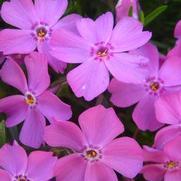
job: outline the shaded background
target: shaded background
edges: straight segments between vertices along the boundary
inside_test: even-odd
[[[60,88],[58,89],[57,94],[61,99],[68,103],[72,105],[73,113],[73,117],[71,121],[77,122],[79,114],[89,107],[93,106],[97,103],[101,103],[107,107],[109,106],[113,106],[116,111],[117,114],[122,121],[125,126],[126,130],[124,134],[128,136],[133,137],[141,144],[152,145],[154,136],[155,133],[144,132],[137,130],[135,125],[132,120],[131,116],[134,106],[130,108],[126,109],[121,109],[114,106],[111,103],[109,100],[110,95],[107,91],[96,99],[90,102],[86,102],[81,98],[76,98],[66,83],[66,79],[65,74],[73,67],[69,66],[68,70],[66,71],[64,75],[60,75],[56,74],[51,70],[50,71],[52,82],[52,86],[60,84]],[[140,4],[146,18],[146,16],[150,13],[157,8],[162,5],[168,5],[167,9],[152,21],[145,29],[151,31],[153,34],[152,40],[158,47],[161,53],[166,54],[168,50],[174,46],[175,42],[173,35],[174,28],[176,23],[181,17],[181,0],[140,0]],[[69,7],[66,13],[67,14],[74,12],[86,17],[90,17],[94,19],[99,15],[107,11],[111,11],[115,14],[115,6],[118,0],[69,0]],[[0,115],[0,146],[6,142],[10,142],[14,139],[18,140],[19,130],[21,127],[21,125],[10,129],[5,129],[3,120],[5,119],[5,115]],[[18,93],[14,88],[8,86],[2,82],[0,82],[0,98]],[[64,149],[56,150],[56,151],[59,156],[62,155],[67,154],[68,151]],[[0,19],[0,28],[10,27],[1,20]],[[144,180],[140,175],[134,180],[140,181]],[[42,147],[41,150],[51,149],[47,147]],[[26,150],[31,151],[28,147]],[[1,4],[4,1],[0,0]],[[121,181],[122,180],[120,175],[119,177]]]

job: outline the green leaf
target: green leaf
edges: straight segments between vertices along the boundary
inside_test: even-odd
[[[133,15],[133,9],[132,5],[129,9],[128,16],[132,17]]]
[[[5,126],[5,125],[4,121],[1,121],[0,124],[0,148],[4,143],[5,145],[6,139]]]
[[[167,5],[163,5],[157,8],[145,17],[144,24],[146,26],[151,23],[154,19],[166,10],[168,6]]]
[[[144,13],[141,9],[139,17],[141,22],[142,22],[144,25],[145,21]]]

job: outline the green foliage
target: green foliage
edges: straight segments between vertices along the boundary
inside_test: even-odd
[[[167,5],[163,5],[159,7],[154,10],[144,18],[144,25],[146,26],[150,23],[158,16],[166,10],[168,6]]]

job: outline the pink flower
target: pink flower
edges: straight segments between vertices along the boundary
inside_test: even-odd
[[[139,4],[138,0],[119,0],[116,6],[116,17],[117,21],[118,21],[123,18],[129,15],[129,11],[131,7],[132,8],[133,16],[136,20],[137,19],[139,18],[138,13],[139,8]]]
[[[177,124],[175,125],[168,126],[164,128],[163,128],[157,132],[155,138],[153,147],[157,148],[158,149],[162,149],[165,144],[174,139],[178,136],[181,136],[181,124]]]
[[[59,72],[63,72],[66,67],[65,63],[53,57],[49,54],[49,41],[51,38],[52,31],[63,28],[68,28],[69,30],[73,30],[75,25],[75,21],[80,18],[78,15],[74,14],[67,16],[63,18],[59,21],[59,19],[64,13],[66,9],[68,4],[67,0],[35,0],[35,3],[33,4],[32,0],[10,0],[10,2],[4,2],[1,9],[1,15],[3,20],[7,23],[20,29],[6,29],[1,31],[0,36],[0,50],[5,54],[26,54],[30,53],[37,48],[39,52],[43,52],[47,55],[49,63],[55,71]]]
[[[4,145],[0,150],[0,180],[3,181],[43,181],[47,180],[47,181],[53,177],[54,177],[53,169],[57,160],[57,158],[52,156],[52,152],[38,151],[34,151],[30,153],[29,158],[27,155],[24,149],[15,142],[12,146],[7,144]]]
[[[132,82],[139,81],[138,78],[142,79],[145,71],[146,71],[144,66],[147,61],[141,56],[131,55],[126,52],[128,51],[137,48],[146,43],[151,37],[151,33],[142,31],[143,25],[133,18],[129,17],[123,19],[113,28],[113,14],[109,12],[104,14],[99,17],[94,21],[88,18],[84,18],[77,22],[77,28],[80,36],[67,31],[61,30],[53,33],[51,42],[52,48],[51,54],[57,58],[62,60],[68,63],[80,63],[82,64],[68,73],[67,78],[68,82],[76,96],[79,97],[83,96],[87,101],[91,100],[106,90],[108,86],[109,82],[109,70],[113,76],[120,80],[127,82]]]
[[[168,57],[171,56],[177,56],[181,57],[181,19],[176,25],[174,32],[174,37],[177,39],[175,47],[171,49],[168,53]]]
[[[178,21],[175,28],[174,33],[175,38],[180,39],[181,39],[181,20],[179,21]]]
[[[176,138],[164,145],[163,150],[159,150],[155,149],[145,146],[144,149],[145,165],[142,171],[143,174],[145,179],[149,181],[162,181],[160,180],[169,181],[180,181],[181,179],[181,136],[180,136]]]
[[[157,118],[160,122],[173,125],[174,124],[181,124],[181,111],[180,107],[181,103],[181,93],[179,90],[178,92],[165,94],[166,95],[161,96],[156,103],[156,108],[157,106],[156,113]]]
[[[12,86],[18,89],[23,95],[15,95],[4,98],[0,100],[0,111],[7,114],[6,126],[9,127],[15,126],[25,120],[25,121],[20,134],[20,139],[22,143],[32,147],[38,148],[41,144],[43,140],[44,128],[46,124],[45,116],[51,123],[51,118],[56,118],[60,120],[68,120],[71,116],[71,111],[70,106],[64,103],[57,97],[54,94],[47,90],[50,80],[48,73],[47,61],[45,55],[35,52],[25,57],[25,64],[27,69],[28,77],[28,83],[22,70],[17,63],[10,58],[8,58],[1,70],[0,74],[3,81]]]
[[[138,103],[135,108],[132,115],[134,121],[141,130],[149,130],[153,131],[161,127],[163,124],[159,122],[156,117],[154,104],[161,94],[162,95],[164,93],[177,90],[176,88],[181,89],[181,81],[180,77],[181,67],[181,58],[173,57],[166,60],[160,68],[159,67],[160,62],[159,61],[159,52],[152,44],[148,44],[143,47],[131,53],[140,54],[146,57],[150,60],[148,68],[149,72],[142,80],[139,84],[129,84],[122,82],[120,82],[115,79],[113,79],[108,90],[112,93],[111,100],[116,106],[123,107],[127,107]]]
[[[61,158],[57,163],[55,167],[55,174],[57,177],[57,181],[93,181],[97,180],[110,181],[117,181],[117,177],[113,170],[113,169],[125,176],[131,178],[135,177],[142,167],[142,151],[140,147],[134,139],[128,137],[116,138],[119,134],[123,132],[124,128],[121,122],[116,115],[112,108],[105,109],[103,106],[100,105],[89,109],[82,113],[79,118],[79,123],[82,130],[73,123],[69,122],[62,122],[56,123],[46,127],[45,134],[45,141],[50,145],[54,147],[66,147],[72,149],[74,153],[65,157]]]

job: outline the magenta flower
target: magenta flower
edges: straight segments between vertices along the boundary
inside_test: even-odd
[[[181,19],[176,25],[174,32],[174,37],[177,39],[175,47],[171,49],[168,53],[168,56],[177,56],[181,57]]]
[[[8,84],[18,89],[23,95],[15,95],[4,98],[0,100],[0,112],[5,112],[7,115],[6,126],[9,127],[15,126],[25,120],[25,121],[20,134],[20,139],[22,143],[32,147],[36,148],[40,146],[43,140],[44,128],[46,124],[45,117],[51,122],[53,117],[59,120],[68,120],[71,116],[71,111],[70,106],[64,103],[57,97],[54,94],[47,90],[50,80],[48,73],[47,61],[45,55],[35,52],[25,57],[25,64],[27,69],[28,77],[28,84],[25,76],[23,72],[17,63],[10,58],[6,61],[0,72],[2,80]]]
[[[54,30],[61,28],[66,28],[73,31],[75,24],[76,20],[80,18],[80,16],[73,14],[65,17],[60,20],[59,19],[64,13],[66,9],[68,4],[67,0],[35,0],[35,3],[33,4],[32,0],[12,0],[9,2],[5,2],[2,4],[1,13],[2,19],[7,23],[20,29],[6,29],[1,31],[0,36],[0,50],[5,54],[27,54],[33,52],[37,48],[39,52],[43,52],[47,55],[49,63],[55,71],[59,72],[63,72],[66,66],[65,63],[53,57],[49,54],[49,41]]]
[[[138,0],[119,0],[116,6],[116,17],[117,21],[118,21],[123,18],[129,15],[129,11],[131,7],[132,9],[133,17],[136,19],[140,18],[139,17],[138,13],[139,9],[139,4]]]
[[[175,28],[174,33],[175,38],[180,39],[181,39],[181,20],[179,21],[178,21]]]
[[[144,79],[138,84],[129,84],[122,82],[120,82],[115,79],[113,79],[110,85],[109,90],[112,94],[111,100],[116,106],[121,107],[127,107],[138,103],[135,108],[132,115],[134,121],[141,130],[149,130],[153,131],[161,127],[163,124],[159,122],[156,117],[155,110],[155,103],[159,96],[169,91],[175,91],[177,86],[181,86],[180,71],[181,73],[181,58],[173,57],[166,60],[163,65],[159,69],[159,54],[156,48],[152,44],[148,44],[143,47],[131,53],[141,54],[146,57],[150,60],[149,63],[149,74],[145,75]],[[178,90],[181,90],[181,87],[178,87]]]
[[[181,100],[181,92],[179,91],[180,92],[170,93],[166,94],[160,97],[156,103],[156,108],[157,106],[156,113],[157,119],[160,120],[158,121],[163,123],[170,124],[181,124],[181,112],[180,108]]]
[[[53,169],[58,158],[51,156],[54,155],[50,152],[40,151],[33,151],[28,157],[24,149],[15,142],[12,146],[7,144],[4,145],[0,150],[0,180],[3,181],[47,181],[53,177],[54,177]]]
[[[56,147],[66,147],[74,150],[74,153],[65,157],[61,158],[57,163],[55,167],[55,174],[57,177],[57,181],[93,181],[97,180],[112,181],[117,181],[117,177],[113,170],[113,169],[125,176],[131,178],[135,177],[142,167],[143,158],[142,157],[142,151],[140,147],[134,139],[126,137],[116,138],[119,134],[123,132],[124,128],[121,122],[116,115],[112,108],[106,109],[100,105],[89,109],[82,113],[79,118],[79,122],[81,129],[73,123],[69,122],[62,122],[56,123],[46,127],[45,134],[45,141],[50,145]]]
[[[128,54],[127,51],[137,48],[145,44],[151,37],[151,33],[142,31],[143,25],[133,18],[129,17],[123,19],[113,28],[113,14],[109,12],[99,17],[94,21],[88,18],[84,18],[77,22],[77,28],[80,36],[67,31],[61,30],[56,32],[52,34],[52,38],[51,42],[52,48],[51,54],[57,58],[62,60],[68,63],[80,63],[82,64],[68,73],[67,78],[68,82],[76,96],[79,97],[83,96],[87,101],[91,100],[106,90],[109,84],[109,70],[113,76],[120,80],[127,82],[132,82],[139,81],[138,78],[142,79],[145,72],[145,62],[147,62],[144,57],[140,56],[132,55]]]
[[[165,144],[174,139],[178,136],[181,136],[181,124],[178,124],[174,125],[168,126],[164,128],[163,128],[157,132],[154,140],[154,145],[152,146],[158,149],[162,149]]]
[[[181,179],[181,136],[180,136],[172,140],[165,145],[164,144],[163,150],[159,150],[155,149],[145,146],[144,149],[145,165],[143,168],[142,172],[144,176],[145,179],[149,181],[163,181],[161,180],[168,181],[180,181]]]

